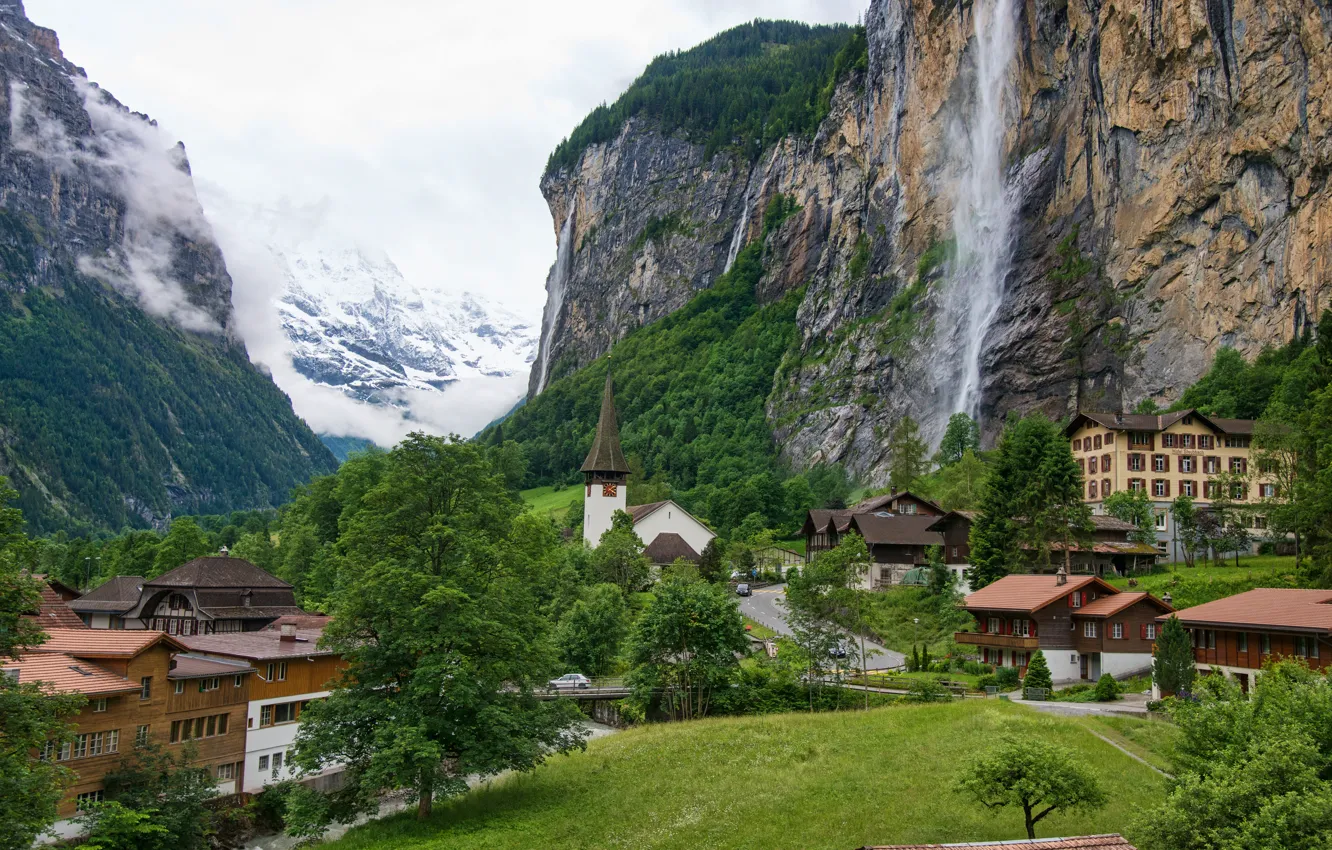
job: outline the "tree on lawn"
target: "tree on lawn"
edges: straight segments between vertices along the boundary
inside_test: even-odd
[[[0,674],[0,787],[0,848],[26,848],[57,819],[57,805],[74,774],[62,765],[35,757],[50,741],[56,747],[72,738],[73,730],[68,721],[85,703],[85,698],[76,694],[55,694],[38,682],[20,682]],[[23,617],[37,610],[40,603],[40,583],[24,571],[28,553],[21,512],[10,504],[18,496],[0,476],[0,664],[40,645],[47,637],[34,622]]]
[[[1020,807],[1023,811],[1028,839],[1036,839],[1035,825],[1053,812],[1099,808],[1105,804],[1106,796],[1099,787],[1095,773],[1079,761],[1067,749],[1033,738],[1015,739],[1009,738],[993,748],[974,757],[956,785],[956,790],[991,809]]]
[[[569,672],[581,672],[591,677],[604,676],[611,672],[627,632],[628,615],[623,593],[616,584],[602,583],[586,588],[578,599],[561,618],[555,633],[555,641]]]
[[[950,466],[962,460],[966,453],[979,451],[980,447],[979,427],[975,419],[964,413],[958,412],[950,417],[934,459],[940,467]]]
[[[1163,695],[1186,693],[1192,689],[1197,672],[1194,652],[1189,634],[1177,617],[1172,615],[1166,621],[1156,639],[1153,675],[1156,686]]]
[[[788,619],[798,643],[807,654],[811,677],[811,705],[815,674],[820,678],[830,664],[840,680],[843,668],[854,669],[858,661],[863,674],[868,662],[864,636],[868,600],[861,588],[872,561],[863,538],[855,534],[846,536],[841,544],[816,556],[802,572],[787,583],[786,605],[790,615]],[[845,657],[834,660],[829,652],[838,647],[845,649]],[[855,644],[846,642],[845,629],[851,629],[857,637]]]
[[[345,821],[373,806],[381,791],[408,788],[418,802],[418,818],[428,818],[435,796],[465,792],[468,776],[531,769],[551,755],[583,746],[575,708],[562,701],[540,701],[534,692],[556,667],[536,589],[550,584],[548,551],[532,542],[545,540],[551,528],[546,520],[525,514],[479,445],[417,433],[389,453],[382,479],[361,498],[357,510],[346,518],[340,543],[345,563],[322,642],[348,661],[329,698],[311,703],[302,716],[295,749],[295,762],[309,772],[344,763],[345,788],[317,813],[320,819]]]
[[[638,701],[646,706],[656,693],[661,693],[661,706],[674,719],[686,720],[706,717],[714,690],[727,686],[738,667],[736,655],[747,647],[742,618],[736,605],[724,588],[700,580],[668,575],[656,588],[655,598],[636,623],[631,641],[630,658],[633,669],[628,679]]]
[[[1198,512],[1191,497],[1182,495],[1175,498],[1171,505],[1170,511],[1176,539],[1180,544],[1188,567],[1194,567],[1196,550],[1202,545],[1198,521]]]
[[[701,553],[698,568],[700,576],[706,581],[716,583],[725,581],[728,575],[721,548],[718,543],[718,538],[713,537],[705,546]]]
[[[1118,490],[1103,500],[1103,506],[1107,514],[1135,526],[1135,530],[1129,534],[1129,541],[1154,546],[1156,542],[1154,505],[1144,488],[1134,490]]]
[[[616,510],[613,516],[611,528],[604,532],[592,556],[592,566],[599,580],[616,584],[626,595],[638,591],[646,584],[650,571],[648,560],[643,554],[644,545],[634,529],[632,517],[626,512]]]
[[[1044,652],[1038,649],[1033,654],[1028,664],[1024,684],[1024,688],[1044,688],[1048,694],[1053,688],[1052,676]]]
[[[928,447],[920,436],[918,423],[910,416],[905,416],[895,425],[888,442],[888,450],[890,457],[890,487],[894,493],[910,489],[929,469],[928,454]]]

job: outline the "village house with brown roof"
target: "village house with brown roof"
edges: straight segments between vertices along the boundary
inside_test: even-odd
[[[1104,834],[1100,835],[1007,841],[942,844],[884,845],[862,847],[860,850],[942,850],[946,848],[967,848],[967,850],[1137,850],[1121,834]]]
[[[977,631],[955,633],[957,644],[976,647],[983,663],[1017,668],[1023,677],[1033,652],[1043,650],[1055,683],[1097,679],[1106,673],[1119,677],[1150,670],[1159,615],[1174,610],[1165,602],[1147,593],[1120,591],[1096,576],[1065,576],[1062,571],[1053,575],[1008,575],[966,596],[961,606],[976,619]]]
[[[1323,670],[1332,665],[1332,591],[1288,588],[1260,588],[1174,612],[1190,634],[1199,672],[1204,674],[1215,668],[1233,680],[1247,693],[1266,661],[1282,658],[1299,659],[1315,670]],[[1156,621],[1162,625],[1167,617],[1163,616]]]

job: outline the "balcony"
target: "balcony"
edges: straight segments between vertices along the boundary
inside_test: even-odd
[[[1029,637],[969,632],[955,633],[955,641],[960,644],[966,644],[996,648],[1023,650],[1035,650],[1041,647],[1036,636]]]

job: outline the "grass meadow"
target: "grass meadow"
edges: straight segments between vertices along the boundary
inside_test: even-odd
[[[1080,720],[1047,715],[999,701],[968,700],[945,704],[888,707],[869,711],[731,718],[639,727],[591,742],[586,752],[555,758],[533,772],[504,777],[449,803],[440,804],[426,823],[405,814],[357,828],[335,844],[338,850],[504,850],[610,848],[753,850],[847,850],[869,844],[1017,839],[1025,837],[1019,811],[991,812],[951,791],[966,757],[1007,735],[1045,739],[1067,746],[1094,768],[1110,800],[1102,810],[1051,815],[1037,827],[1040,837],[1123,831],[1136,807],[1160,797],[1164,778],[1092,734]],[[1106,726],[1119,739],[1128,735]]]

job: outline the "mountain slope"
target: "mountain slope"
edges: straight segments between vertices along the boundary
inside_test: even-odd
[[[887,476],[886,434],[908,413],[936,438],[952,411],[974,412],[989,439],[1012,409],[1062,416],[1078,406],[1131,406],[1147,396],[1168,404],[1203,372],[1219,347],[1230,344],[1249,355],[1292,338],[1327,301],[1332,151],[1332,7],[1296,0],[1154,3],[987,0],[956,4],[925,0],[872,0],[866,17],[863,55],[845,62],[818,129],[778,139],[753,156],[745,136],[720,145],[707,128],[674,124],[665,109],[640,109],[569,155],[555,156],[541,184],[566,255],[552,273],[541,361],[556,379],[593,362],[633,328],[661,320],[717,279],[739,243],[763,238],[767,270],[756,291],[763,303],[803,289],[797,320],[800,340],[772,387],[767,412],[783,455],[796,467],[836,460],[877,484]],[[762,237],[762,213],[777,196],[791,198],[798,211]],[[718,95],[742,101],[747,93],[734,89]]]
[[[5,99],[0,134],[0,397],[0,471],[17,489],[33,532],[161,525],[176,513],[206,513],[279,504],[293,487],[336,466],[333,457],[298,417],[284,393],[249,363],[244,347],[232,337],[231,280],[195,197],[183,148],[169,144],[145,117],[131,113],[87,81],[82,71],[62,57],[55,34],[28,21],[18,0],[0,0],[0,95]]]

